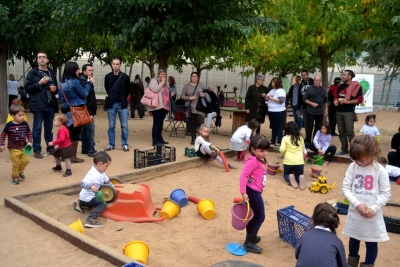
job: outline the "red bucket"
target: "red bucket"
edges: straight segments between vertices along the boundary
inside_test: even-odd
[[[245,229],[249,221],[253,218],[254,214],[251,208],[250,207],[249,203],[247,200],[247,205],[241,204],[234,204],[231,211],[232,213],[232,226],[237,230],[241,230]]]
[[[317,165],[312,165],[311,167],[312,175],[311,173],[312,178],[317,178],[320,174],[321,176],[322,172],[323,168],[321,166]]]

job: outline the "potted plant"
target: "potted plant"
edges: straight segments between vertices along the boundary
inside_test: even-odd
[[[239,88],[235,86],[234,88],[233,86],[233,91],[236,93],[238,89]]]
[[[243,98],[244,97],[240,96],[238,98],[237,108],[240,110],[243,110],[244,108]]]
[[[217,87],[217,92],[220,92],[221,86],[219,85],[215,86]]]

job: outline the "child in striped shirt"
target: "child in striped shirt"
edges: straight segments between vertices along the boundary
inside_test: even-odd
[[[329,122],[326,122],[325,124],[321,126],[321,130],[318,130],[313,140],[313,143],[307,143],[305,144],[306,148],[311,150],[317,153],[321,156],[323,155],[325,160],[324,164],[325,166],[329,165],[332,161],[337,150],[336,146],[332,145],[333,146],[330,145],[332,138],[331,134],[330,133],[331,128]]]
[[[26,145],[32,145],[32,133],[30,128],[26,121],[24,121],[24,114],[25,116],[24,108],[20,105],[12,105],[10,108],[10,113],[13,119],[12,121],[7,123],[0,137],[0,152],[3,152],[5,149],[5,140],[8,136],[8,143],[7,148],[9,149],[10,157],[12,164],[12,182],[14,185],[18,185],[20,179],[23,180],[25,179],[24,170],[29,163],[31,159],[24,152]],[[25,141],[28,140],[28,143]]]

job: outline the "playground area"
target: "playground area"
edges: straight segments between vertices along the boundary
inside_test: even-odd
[[[231,209],[233,205],[233,198],[239,196],[238,180],[243,164],[234,161],[234,157],[226,160],[238,168],[226,173],[223,166],[214,161],[195,168],[180,170],[176,173],[149,180],[141,183],[148,185],[151,191],[151,197],[156,207],[162,207],[164,201],[175,188],[182,188],[188,196],[211,199],[215,204],[215,217],[206,221],[198,212],[195,204],[189,202],[175,218],[158,222],[146,222],[142,223],[122,222],[99,218],[105,227],[93,229],[85,229],[85,235],[94,239],[114,250],[121,253],[124,246],[133,240],[142,240],[149,246],[150,252],[146,264],[151,267],[176,266],[210,266],[223,260],[243,260],[265,266],[294,266],[296,261],[294,257],[294,248],[279,237],[277,217],[277,210],[292,205],[299,211],[310,216],[316,204],[333,199],[343,200],[341,189],[343,177],[349,164],[332,162],[329,166],[323,166],[322,175],[326,176],[329,185],[336,181],[335,187],[326,194],[312,193],[308,190],[310,183],[315,180],[311,178],[311,165],[305,164],[305,175],[308,189],[303,191],[287,186],[280,173],[269,175],[263,195],[266,209],[266,219],[259,233],[262,239],[259,245],[264,249],[261,255],[249,253],[244,256],[238,257],[231,254],[225,248],[228,243],[244,243],[245,231],[235,230],[231,224]],[[1,238],[8,241],[0,245],[0,266],[64,266],[68,264],[84,266],[115,266],[108,262],[83,251],[57,236],[43,229],[30,220],[1,205],[0,209],[3,215],[0,219],[2,229]],[[20,195],[61,186],[79,183],[91,166],[91,159],[83,155],[78,155],[85,159],[85,163],[72,165],[72,177],[65,178],[59,173],[50,172],[54,160],[49,156],[41,160],[31,157],[31,163],[25,172],[27,179],[17,186],[11,184],[9,177],[11,168],[8,153],[2,153],[0,164],[4,173],[0,197]],[[117,133],[117,149],[110,152],[112,163],[107,171],[109,178],[123,173],[135,176],[133,165],[133,148],[142,150],[151,149],[150,135],[152,118],[146,114],[145,120],[129,120],[131,152],[127,153],[123,152],[119,145],[119,129]],[[49,194],[34,199],[25,201],[29,206],[66,225],[79,219],[85,221],[89,211],[85,209],[85,214],[74,212],[72,204],[78,195]],[[391,137],[397,130],[400,123],[398,111],[380,111],[375,113],[377,117],[377,125],[381,132],[381,143],[382,155],[386,156],[389,149]],[[400,244],[400,235],[389,233],[390,241],[379,244],[379,252],[376,266],[397,266],[400,258],[396,251]],[[107,122],[105,114],[100,114],[96,120],[96,150],[102,150],[107,144]],[[190,159],[184,156],[184,148],[189,146],[190,138],[169,138],[168,133],[164,133],[165,139],[170,142],[169,146],[176,147],[176,162],[183,162]],[[227,148],[231,137],[219,134],[210,134],[210,140],[220,148]],[[340,215],[341,223],[338,230],[338,236],[343,242],[347,252],[348,238],[341,234],[347,216]],[[400,203],[400,186],[391,182],[392,196],[390,201]],[[282,165],[281,154],[270,152],[267,156],[268,163]],[[228,114],[224,114],[220,132],[229,132],[232,123]],[[385,214],[400,214],[397,207],[384,207]],[[364,115],[359,113],[359,120],[354,128],[357,133],[364,123]],[[265,123],[260,133],[270,136],[270,131]],[[333,137],[333,144],[340,146],[338,137]],[[365,248],[362,244],[360,255],[365,255]],[[32,116],[28,113],[28,119],[32,122]],[[159,217],[158,212],[153,217]]]

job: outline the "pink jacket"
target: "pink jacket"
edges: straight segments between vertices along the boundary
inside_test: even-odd
[[[246,186],[248,186],[254,190],[260,192],[262,192],[264,187],[265,187],[266,177],[266,172],[265,165],[258,160],[255,156],[252,155],[251,154],[246,162],[244,167],[240,176],[240,192],[241,194],[246,193]]]

